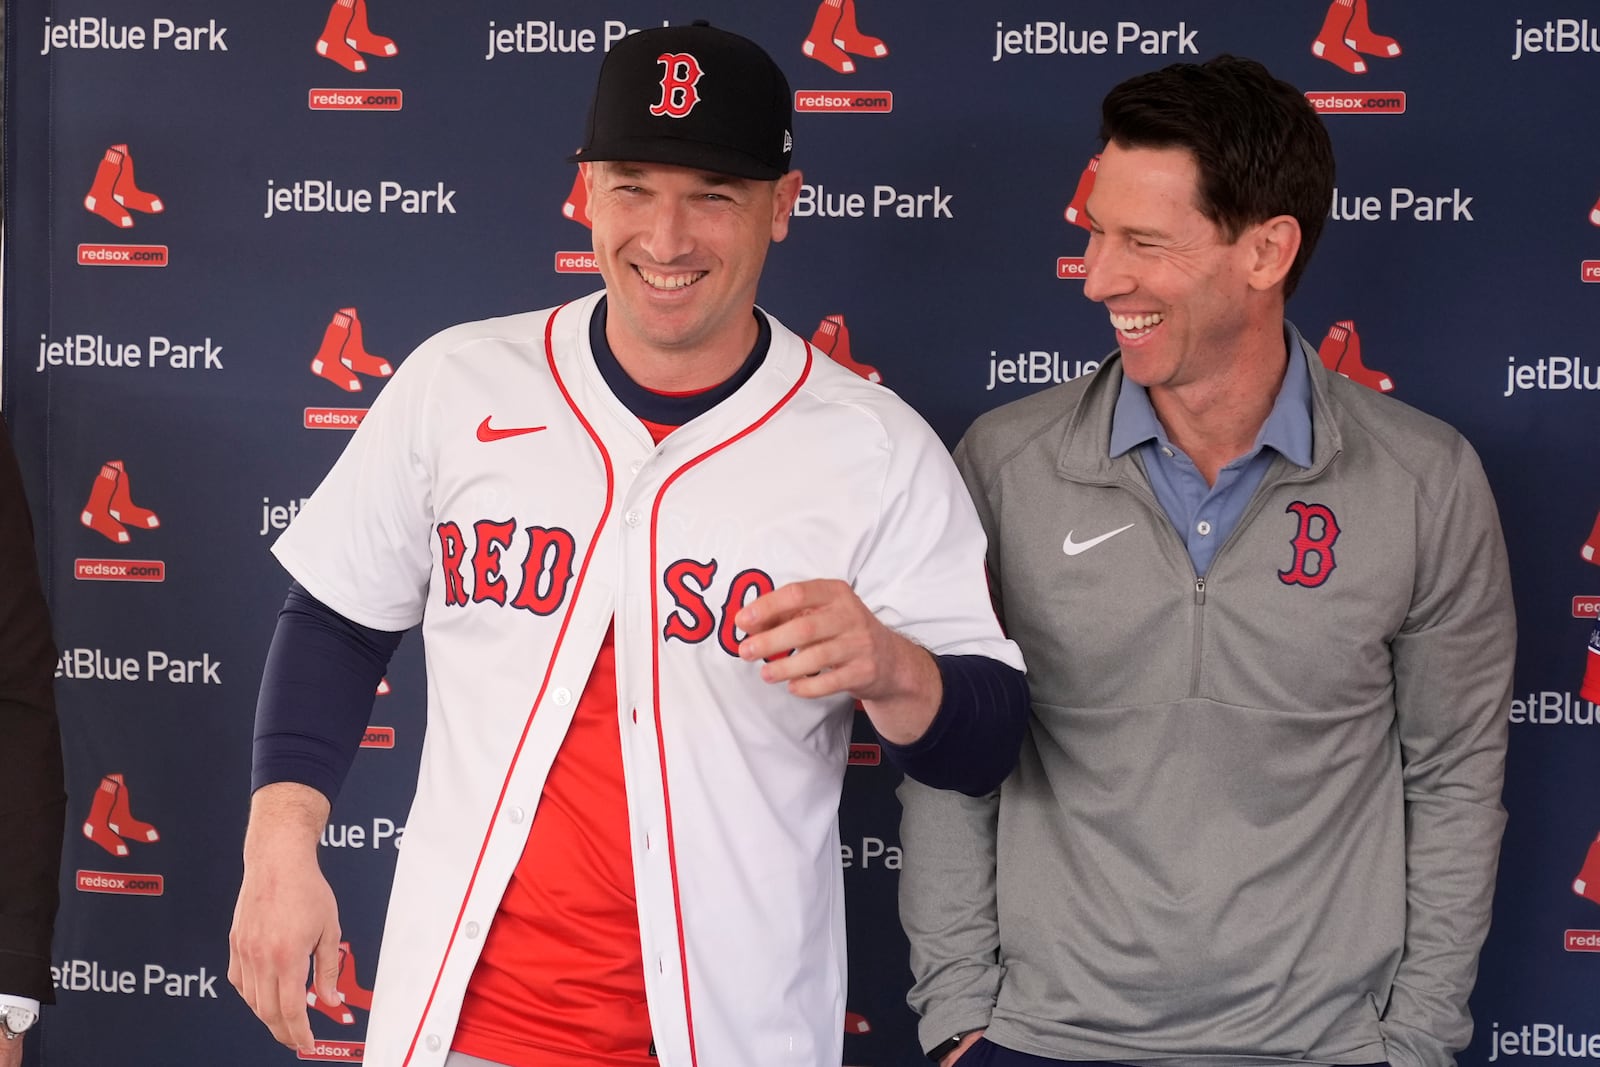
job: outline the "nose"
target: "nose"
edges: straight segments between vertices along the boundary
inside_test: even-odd
[[[1099,302],[1130,292],[1135,288],[1134,280],[1126,269],[1123,255],[1114,249],[1103,233],[1092,233],[1084,256],[1085,266],[1084,295],[1092,301]]]
[[[687,208],[683,203],[667,197],[657,197],[649,209],[650,215],[640,240],[640,247],[658,264],[667,264],[690,252],[695,245],[688,225]]]

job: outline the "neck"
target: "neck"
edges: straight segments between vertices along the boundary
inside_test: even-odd
[[[607,317],[606,339],[618,363],[632,380],[647,389],[665,393],[683,393],[709,389],[725,381],[739,369],[750,355],[759,335],[759,328],[753,314],[741,320],[739,328],[693,349],[652,345],[619,327],[614,314]]]
[[[1152,407],[1171,441],[1188,455],[1211,485],[1223,466],[1250,451],[1273,406],[1285,376],[1288,355],[1282,321],[1247,332],[1239,341],[1239,350],[1219,372],[1191,382],[1152,387],[1149,392]]]

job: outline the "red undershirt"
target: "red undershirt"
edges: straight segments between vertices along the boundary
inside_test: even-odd
[[[452,1047],[456,1051],[512,1067],[652,1067],[656,1063],[645,995],[616,697],[614,633],[609,627],[572,721],[548,775],[524,849],[490,928],[464,999]],[[658,443],[676,427],[641,420]]]

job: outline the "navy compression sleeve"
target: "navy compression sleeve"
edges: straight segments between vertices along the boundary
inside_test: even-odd
[[[255,720],[251,783],[252,791],[275,782],[295,782],[316,788],[333,802],[355,757],[370,714],[375,692],[404,633],[370,629],[346,619],[293,582],[282,609],[264,667]]]
[[[905,774],[931,787],[956,790],[974,797],[992,792],[1014,770],[1031,708],[1025,673],[989,657],[977,655],[936,656],[944,691],[936,715],[923,736],[905,746],[883,741],[884,754]]]

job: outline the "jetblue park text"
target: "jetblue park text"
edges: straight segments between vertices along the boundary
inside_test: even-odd
[[[1505,388],[1502,397],[1510,397],[1519,390],[1534,390],[1557,391],[1578,390],[1589,391],[1600,390],[1600,365],[1586,361],[1581,357],[1554,356],[1541,358],[1534,362],[1519,364],[1516,357],[1508,357]]]
[[[143,966],[142,973],[105,967],[96,961],[80,960],[67,960],[51,968],[53,983],[57,989],[78,992],[98,992],[130,995],[134,994],[217,999],[216,982],[219,975],[211,973],[202,965],[195,974],[169,970],[160,964],[150,963]]]
[[[266,210],[262,218],[272,218],[277,214],[302,213],[371,213],[375,202],[379,213],[397,212],[407,214],[457,214],[453,199],[456,192],[439,181],[434,189],[414,190],[394,181],[382,180],[376,193],[368,188],[342,187],[330,180],[315,179],[298,181],[280,187],[270,178],[266,190]]]
[[[1600,1058],[1600,1033],[1587,1034],[1570,1031],[1562,1024],[1539,1023],[1501,1030],[1500,1023],[1494,1022],[1492,1032],[1488,1062],[1493,1063],[1504,1057],[1524,1056],[1541,1058],[1554,1057]]]
[[[1513,724],[1558,725],[1578,725],[1591,726],[1600,723],[1600,711],[1595,704],[1567,692],[1554,691],[1530,692],[1524,698],[1512,700],[1508,720]]]
[[[46,16],[41,56],[49,54],[52,50],[145,50],[160,51],[164,46],[170,51],[229,51],[225,37],[228,29],[210,18],[205,26],[182,26],[167,18],[155,18],[148,30],[143,25],[120,25],[103,16],[77,17],[56,23]]]
[[[220,672],[221,662],[204,651],[199,659],[187,659],[158,650],[150,650],[144,657],[111,655],[95,648],[68,648],[63,650],[58,661],[55,677],[75,680],[168,682],[174,684],[221,685]]]
[[[222,370],[221,348],[208,337],[192,344],[176,344],[165,336],[150,336],[143,348],[138,342],[110,342],[103,335],[77,334],[53,341],[45,334],[40,334],[36,372],[43,372],[47,367],[66,366],[72,367],[173,369],[178,370]]]
[[[489,23],[487,60],[492,60],[498,55],[515,54],[593,53],[598,45],[607,52],[618,41],[638,31],[617,20],[605,20],[599,31],[588,27],[571,28],[562,26],[555,20],[535,20],[531,19],[501,27],[493,19]]]
[[[989,371],[986,391],[994,390],[997,384],[1058,384],[1092,372],[1100,366],[1099,361],[1063,359],[1058,351],[1033,350],[1019,353],[1013,357],[1000,357],[994,349],[989,352]]]
[[[1064,22],[1037,21],[1025,24],[1019,29],[1007,29],[1003,22],[996,22],[994,63],[1009,55],[1100,55],[1136,52],[1147,55],[1199,55],[1195,40],[1198,30],[1190,30],[1182,20],[1174,29],[1147,29],[1133,21],[1119,21],[1113,32],[1102,29],[1074,29]]]
[[[1600,53],[1600,25],[1591,25],[1589,19],[1564,18],[1546,21],[1542,26],[1536,24],[1524,27],[1524,19],[1517,18],[1512,59],[1517,62],[1527,55],[1542,53],[1566,54],[1579,52]]]

